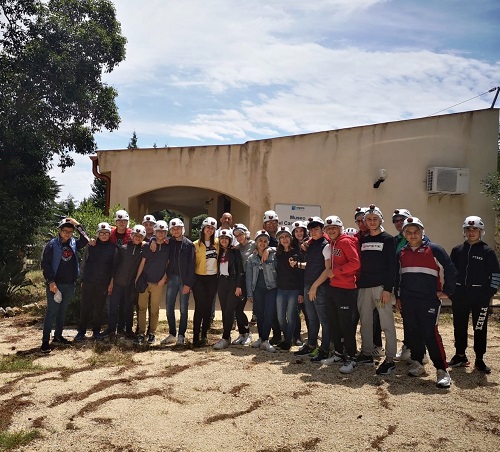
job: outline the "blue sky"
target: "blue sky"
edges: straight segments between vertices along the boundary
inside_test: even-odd
[[[495,93],[488,94],[452,108],[447,108],[500,85],[500,26],[500,3],[496,0],[315,0],[209,0],[143,0],[116,0],[115,5],[123,33],[127,38],[127,58],[103,80],[118,90],[117,102],[122,121],[119,130],[95,135],[99,150],[125,148],[135,129],[140,147],[187,146],[240,143],[250,140],[424,117],[444,109],[442,114],[490,107]],[[76,166],[68,169],[62,175],[57,167],[49,173],[62,185],[61,199],[71,194],[78,201],[89,195],[93,178],[89,156],[76,156]]]

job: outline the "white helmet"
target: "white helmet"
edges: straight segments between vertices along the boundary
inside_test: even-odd
[[[357,228],[349,227],[345,229],[345,233],[350,236],[355,236],[358,232]]]
[[[233,230],[233,236],[236,231],[240,231],[245,234],[246,238],[249,239],[250,237],[250,232],[247,227],[243,224],[242,223],[238,223],[234,225]]]
[[[307,223],[303,221],[295,221],[292,226],[292,227],[291,231],[293,235],[293,233],[296,228],[303,228],[306,232],[307,230]]]
[[[109,232],[110,234],[112,229],[108,222],[102,222],[98,224],[97,230],[96,232],[98,233],[102,231]]]
[[[407,226],[412,226],[410,225],[418,226],[422,231],[424,230],[424,226],[422,222],[419,218],[415,217],[409,217],[405,219],[402,230],[404,231]]]
[[[270,236],[268,232],[264,230],[260,230],[256,233],[254,241],[255,240],[256,241],[261,237],[266,237],[269,242],[270,240]]]
[[[154,216],[149,214],[146,214],[143,218],[142,224],[144,225],[147,222],[153,222],[151,223],[156,224],[156,220]]]
[[[158,220],[155,225],[154,230],[157,231],[159,231],[158,230],[167,232],[168,228],[166,221],[162,220]]]
[[[380,209],[373,204],[370,204],[370,205],[364,214],[364,218],[366,218],[367,215],[373,214],[377,215],[381,219],[381,223],[383,223],[384,219],[383,220],[383,215]]]
[[[140,225],[137,225],[132,228],[132,232],[131,235],[133,236],[137,234],[141,235],[144,238],[146,235],[146,230],[144,226]]]
[[[286,226],[280,226],[277,231],[276,234],[276,238],[279,239],[279,237],[283,234],[289,234],[291,238],[292,236],[290,229]]]
[[[324,222],[320,217],[314,216],[308,218],[307,227],[307,229],[310,229],[314,227],[319,226],[322,228],[324,227]]]
[[[129,220],[129,214],[124,210],[117,210],[115,214],[115,221],[120,220]]]
[[[279,219],[277,213],[273,210],[269,210],[265,212],[263,217],[263,221],[265,224],[265,222],[274,220],[279,221]]]
[[[215,218],[211,217],[207,217],[203,220],[202,225],[202,231],[206,226],[210,226],[216,228],[217,228],[217,221]]]
[[[355,210],[355,214],[354,218],[356,221],[357,216],[362,215],[364,216],[365,213],[368,209],[368,207],[357,207]]]
[[[484,231],[484,223],[482,219],[478,216],[468,216],[464,221],[463,225],[463,229],[467,228],[468,227],[474,227]]]
[[[393,213],[392,218],[393,222],[397,217],[403,217],[404,219],[412,216],[409,210],[400,208],[401,209],[395,209]]]
[[[169,230],[170,230],[174,227],[180,227],[184,228],[185,226],[183,222],[180,218],[174,218],[170,220],[169,225]]]
[[[222,230],[221,230],[218,237],[219,239],[223,237],[228,237],[231,243],[233,239],[233,232],[229,229],[224,229]]]
[[[334,216],[328,216],[325,220],[325,228],[329,226],[336,226],[340,228],[341,232],[345,231],[344,230],[343,222],[341,220],[338,216],[332,215]]]

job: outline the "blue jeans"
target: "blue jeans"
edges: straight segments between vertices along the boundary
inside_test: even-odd
[[[47,309],[44,321],[42,342],[49,342],[52,328],[55,321],[55,326],[54,337],[57,338],[62,336],[66,312],[68,306],[71,300],[73,299],[75,291],[75,284],[57,284],[58,289],[62,294],[62,299],[61,303],[56,303],[54,300],[54,294],[50,291],[48,286],[46,287],[47,301]]]
[[[295,328],[297,313],[297,305],[300,292],[299,290],[286,290],[278,288],[276,301],[277,309],[277,316],[281,329],[284,333],[286,343],[291,343]]]
[[[308,333],[308,343],[310,347],[317,347],[318,336],[320,324],[322,329],[322,341],[321,348],[323,352],[328,352],[330,347],[331,333],[331,326],[329,320],[329,313],[327,295],[327,286],[321,285],[316,292],[316,298],[313,303],[309,298],[308,294],[311,286],[304,286],[304,302],[308,318],[309,318]]]
[[[259,336],[263,341],[268,340],[273,320],[276,314],[276,303],[277,289],[268,290],[264,288],[256,287],[253,294],[253,299],[254,311],[257,317],[257,325]]]
[[[168,279],[166,299],[166,304],[167,316],[169,327],[169,334],[176,336],[177,331],[176,329],[175,306],[177,295],[179,293],[180,303],[180,312],[179,335],[185,336],[185,334],[187,327],[188,317],[189,293],[185,294],[182,293],[183,285],[179,275],[172,274]]]

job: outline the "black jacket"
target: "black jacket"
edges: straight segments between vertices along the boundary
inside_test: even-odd
[[[234,281],[236,281],[236,287],[243,288],[245,283],[245,275],[240,250],[231,248],[227,250],[228,268],[229,278]],[[220,267],[220,263],[223,253],[222,248],[219,254],[219,269]]]
[[[134,245],[132,241],[126,244],[118,247],[117,263],[115,267],[113,283],[114,284],[122,286],[128,286],[134,283],[138,268],[142,258],[142,244]]]

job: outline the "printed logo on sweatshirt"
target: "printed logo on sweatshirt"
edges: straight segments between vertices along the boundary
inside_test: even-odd
[[[333,247],[332,254],[333,255],[337,257],[341,257],[342,253],[340,249],[334,248]]]
[[[384,243],[382,242],[366,242],[368,243],[363,243],[361,247],[361,251],[383,251]]]
[[[207,250],[206,253],[206,259],[217,259],[217,251],[215,250]]]
[[[61,259],[66,262],[71,260],[73,256],[73,252],[71,248],[67,246],[64,246],[62,251],[62,255]]]
[[[479,260],[483,260],[483,258],[484,257],[480,256],[473,255],[472,258],[475,259]]]

